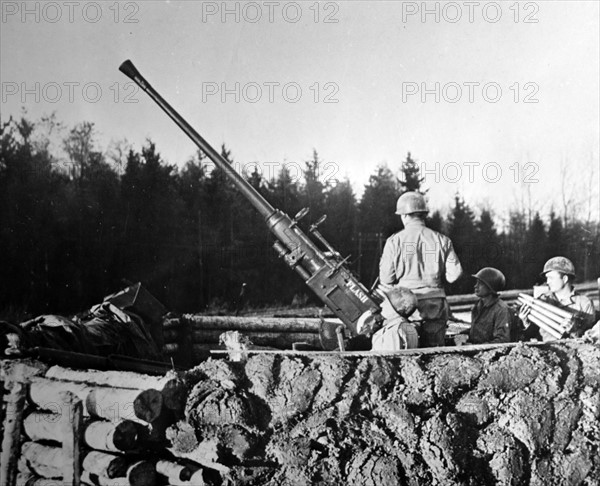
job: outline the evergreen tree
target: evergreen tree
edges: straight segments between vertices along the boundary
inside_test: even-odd
[[[424,194],[428,191],[421,191],[421,185],[424,179],[420,174],[420,169],[416,162],[411,157],[411,153],[408,152],[406,160],[402,162],[401,169],[401,177],[399,182],[400,186],[400,193],[412,191],[420,192]]]
[[[356,197],[349,180],[345,179],[334,186],[327,191],[325,203],[327,218],[326,222],[320,227],[322,233],[338,252],[344,256],[351,254],[358,256],[354,247],[353,242],[355,238],[357,215]]]
[[[553,209],[550,214],[550,218],[548,232],[547,245],[545,251],[545,258],[546,260],[555,256],[559,256],[564,254],[564,248],[565,244],[563,227],[561,218],[557,216]]]
[[[547,238],[545,226],[538,212],[536,212],[527,231],[523,256],[524,277],[527,282],[536,282],[539,278],[539,274],[546,260],[545,255],[547,244]]]
[[[316,150],[313,150],[313,155],[311,160],[305,162],[305,168],[303,173],[304,179],[304,185],[301,192],[302,206],[309,208],[309,213],[306,219],[307,223],[316,221],[324,214],[325,202],[324,186],[320,180],[321,161]]]
[[[448,235],[453,243],[456,252],[463,267],[465,274],[469,275],[476,272],[478,263],[475,256],[476,244],[476,229],[474,215],[470,208],[458,194],[455,195],[455,203],[449,218],[449,224]],[[462,293],[467,293],[472,291],[472,281],[464,278],[453,284],[453,290]]]
[[[524,260],[524,250],[526,246],[527,226],[527,219],[525,213],[521,211],[510,211],[509,216],[509,226],[508,231],[504,237],[503,245],[506,249],[507,272],[511,275],[513,283],[516,288],[525,288],[531,286],[534,282],[528,281],[523,264]]]
[[[429,214],[426,220],[426,225],[433,230],[439,232],[443,232],[443,226],[444,226],[442,217],[441,212],[437,210]]]
[[[377,168],[377,172],[369,177],[369,182],[365,187],[364,193],[359,205],[359,231],[366,234],[373,234],[382,233],[384,239],[400,229],[401,224],[397,215],[395,215],[396,205],[399,194],[399,188],[395,178],[389,168],[385,165],[382,165]]]
[[[489,266],[495,267],[504,272],[503,268],[505,264],[503,256],[503,252],[499,236],[498,236],[492,216],[489,210],[483,209],[476,225],[476,230],[477,244],[475,254],[478,268]]]

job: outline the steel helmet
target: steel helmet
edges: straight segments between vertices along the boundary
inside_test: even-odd
[[[404,193],[398,198],[397,203],[396,214],[400,215],[421,212],[429,212],[424,196],[418,192],[410,191]]]
[[[386,295],[391,305],[398,314],[404,317],[408,317],[416,310],[418,302],[415,294],[409,289],[401,287],[395,287],[388,291]]]
[[[558,256],[550,259],[546,262],[544,266],[543,271],[540,275],[545,275],[547,272],[554,271],[573,276],[575,276],[575,269],[572,261],[566,258],[567,257]]]
[[[485,267],[480,270],[472,276],[476,278],[482,282],[495,293],[499,292],[500,290],[504,289],[506,281],[505,277],[503,273],[497,269],[492,267]]]

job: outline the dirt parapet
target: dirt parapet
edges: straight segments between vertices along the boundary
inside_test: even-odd
[[[489,484],[514,485],[600,485],[600,347],[588,344],[573,342],[537,346],[521,345],[485,351],[471,351],[398,357],[329,355],[313,357],[298,355],[254,354],[244,364],[212,359],[188,373],[196,383],[186,405],[186,419],[193,427],[198,441],[216,441],[220,461],[233,469],[224,482],[234,484],[308,485],[313,484],[393,485],[466,485]]]

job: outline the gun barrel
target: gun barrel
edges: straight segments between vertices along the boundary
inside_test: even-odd
[[[131,79],[157,103],[160,107],[217,166],[225,172],[240,191],[248,198],[251,203],[265,219],[270,218],[277,210],[270,204],[239,174],[235,170],[201,135],[197,133],[189,123],[165,100],[157,92],[139,72],[131,61],[127,60],[120,65],[119,70]]]

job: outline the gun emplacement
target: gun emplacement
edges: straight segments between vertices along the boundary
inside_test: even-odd
[[[345,262],[317,230],[317,224],[311,226],[309,232],[327,249],[323,251],[298,227],[298,221],[308,213],[307,209],[300,211],[293,219],[270,204],[205,140],[166,102],[138,71],[131,61],[127,60],[118,68],[149,95],[207,156],[210,160],[226,174],[237,188],[258,211],[277,240],[273,245],[276,251],[292,269],[296,271],[305,282],[322,301],[345,325],[351,336],[357,335],[357,325],[360,319],[379,319],[379,298],[371,294],[345,266]]]

